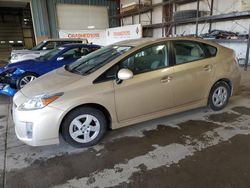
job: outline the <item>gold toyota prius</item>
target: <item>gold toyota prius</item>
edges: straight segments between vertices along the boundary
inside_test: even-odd
[[[26,86],[15,95],[13,101],[13,116],[16,134],[20,140],[31,146],[39,146],[59,143],[59,135],[61,134],[65,141],[76,147],[87,147],[98,143],[108,129],[114,129],[180,112],[204,106],[208,106],[215,111],[223,109],[227,104],[230,96],[237,92],[241,77],[233,50],[221,46],[217,44],[199,39],[187,38],[165,38],[159,39],[145,38],[120,42],[100,49],[80,59],[69,65],[42,76]]]

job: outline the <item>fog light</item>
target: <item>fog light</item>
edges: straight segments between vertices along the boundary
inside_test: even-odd
[[[31,139],[33,134],[33,123],[29,122],[26,122],[26,134],[27,138]]]

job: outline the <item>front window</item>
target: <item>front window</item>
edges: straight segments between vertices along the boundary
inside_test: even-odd
[[[63,50],[65,49],[63,47],[59,47],[49,52],[44,55],[37,58],[37,59],[47,61],[47,60],[51,60],[54,56],[58,54]]]
[[[134,75],[148,72],[153,71],[164,68],[169,66],[168,49],[167,45],[165,44],[158,44],[153,46],[152,46],[144,48],[145,49],[140,50],[119,63],[115,65],[102,74],[95,82],[97,83],[100,82],[112,80],[116,78],[117,73],[120,69],[125,68],[131,70]]]
[[[121,46],[111,45],[113,46],[108,46],[89,54],[79,59],[73,63],[67,66],[66,65],[66,70],[82,75],[91,73],[98,69],[104,65],[110,62],[119,56],[123,54],[132,48],[133,47],[127,46]]]
[[[57,42],[55,41],[44,41],[40,43],[31,49],[32,50],[36,51],[37,50],[51,50],[55,48],[56,48],[57,44]]]
[[[142,50],[131,56],[125,60],[121,62],[120,67],[121,68],[126,68],[131,70],[134,74],[138,74],[146,72],[148,72],[163,68],[169,66],[168,57],[168,50],[166,45],[164,44],[159,44],[157,45],[145,48]]]
[[[70,49],[68,51],[64,52],[61,56],[65,59],[69,59],[74,58],[72,59],[77,59],[81,58],[81,57],[86,55],[90,53],[89,49],[81,47],[78,47]]]
[[[42,49],[46,42],[47,41],[44,41],[40,43],[32,48],[30,49],[34,51],[41,50]]]

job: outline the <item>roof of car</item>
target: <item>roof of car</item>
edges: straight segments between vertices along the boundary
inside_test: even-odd
[[[207,40],[205,40],[201,38],[193,37],[166,37],[162,38],[147,38],[135,39],[127,40],[119,42],[118,42],[112,45],[118,45],[131,46],[135,47],[143,45],[149,43],[154,42],[158,42],[172,40],[189,40],[193,41],[202,42],[204,43],[216,45],[217,44]]]
[[[87,41],[87,39],[83,38],[85,39],[79,38],[53,38],[49,39],[45,39],[44,41]]]
[[[71,48],[78,47],[89,47],[96,48],[100,48],[101,46],[93,44],[89,44],[79,43],[68,43],[60,46],[61,47],[73,47]]]
[[[152,42],[156,40],[156,38],[142,38],[140,39],[135,39],[127,40],[115,43],[114,45],[123,45],[136,47],[137,46],[145,44],[149,42]]]

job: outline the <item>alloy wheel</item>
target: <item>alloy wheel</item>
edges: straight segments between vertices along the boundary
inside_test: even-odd
[[[20,80],[20,86],[19,84],[20,88],[22,88],[29,83],[35,80],[36,78],[37,77],[32,75],[28,75],[24,77]]]
[[[228,93],[227,89],[223,86],[220,86],[214,90],[212,97],[212,101],[214,105],[214,106],[219,107],[223,106],[226,102],[228,97]]]
[[[88,114],[83,114],[85,115],[81,115],[75,118],[74,118],[69,127],[69,131],[70,137],[74,140],[79,143],[88,143],[95,139],[98,135],[100,131],[100,123],[96,117],[92,115]]]

